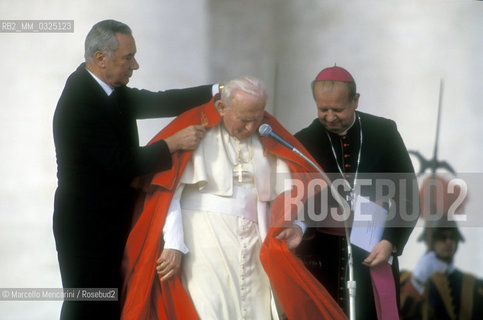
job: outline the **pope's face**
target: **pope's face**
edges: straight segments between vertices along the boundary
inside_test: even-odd
[[[457,240],[454,233],[449,230],[443,230],[438,233],[438,236],[434,240],[433,245],[433,249],[437,257],[442,260],[447,262],[451,262],[456,251],[457,247]]]
[[[106,54],[104,61],[104,66],[103,70],[104,76],[104,81],[112,88],[116,88],[127,84],[134,70],[138,70],[139,66],[135,58],[136,48],[134,38],[130,35],[117,33],[116,37],[119,43],[119,48],[114,53],[112,58],[110,60]]]
[[[263,119],[266,100],[266,97],[257,97],[240,90],[234,90],[230,104],[231,105],[226,105],[220,100],[217,105],[220,116],[223,118],[223,125],[229,134],[241,140],[245,139],[253,135],[257,130]]]
[[[326,83],[328,82],[316,82],[314,88],[314,96],[318,112],[318,116],[319,120],[328,131],[338,134],[342,133],[348,129],[353,123],[355,115],[355,109],[357,109],[359,96],[357,93],[353,100],[349,100],[347,86],[342,82]]]

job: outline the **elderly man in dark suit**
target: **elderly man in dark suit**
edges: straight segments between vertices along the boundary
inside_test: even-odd
[[[105,20],[94,25],[85,41],[85,61],[69,77],[58,103],[53,120],[53,127],[58,169],[58,185],[55,196],[54,213],[54,232],[62,280],[64,288],[121,288],[120,266],[123,250],[131,222],[135,193],[131,185],[132,178],[148,173],[169,169],[172,164],[171,154],[178,150],[192,150],[197,146],[206,131],[202,126],[190,126],[165,139],[144,147],[139,146],[136,119],[176,116],[192,107],[205,103],[211,99],[215,86],[208,85],[178,90],[153,92],[126,87],[133,72],[140,67],[135,58],[136,48],[131,29],[125,24],[112,20]],[[70,301],[63,304],[61,319],[119,319],[119,302]]]
[[[394,182],[395,190],[392,205],[385,208],[394,211],[395,217],[386,226],[381,239],[369,253],[353,245],[354,271],[356,283],[356,309],[357,319],[377,319],[371,277],[371,270],[385,264],[393,257],[392,270],[394,279],[389,279],[393,287],[397,285],[398,273],[397,256],[401,254],[419,214],[419,205],[418,196],[412,190],[416,189],[414,171],[407,151],[394,121],[357,111],[359,96],[354,79],[348,71],[336,65],[321,71],[312,84],[313,94],[317,107],[318,117],[306,128],[294,134],[324,170],[335,179],[345,179],[350,187],[345,196],[350,205],[358,189],[356,185],[365,179],[372,183],[379,178],[388,179]],[[346,239],[343,231],[336,228],[318,228],[319,232],[312,230],[306,233],[306,238],[298,249],[298,253],[312,272],[325,286],[340,305],[347,310],[347,292],[346,288],[347,264]],[[374,187],[366,187],[360,188],[362,195],[376,202],[380,202]],[[391,311],[397,314],[397,290],[393,290],[391,300],[394,305]],[[403,189],[396,184],[402,179],[407,183]],[[409,219],[404,220],[402,215]]]

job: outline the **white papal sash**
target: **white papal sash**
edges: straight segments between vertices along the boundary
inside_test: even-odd
[[[243,185],[235,185],[233,187],[233,196],[229,197],[221,196],[213,194],[200,192],[197,186],[186,186],[181,197],[181,208],[186,210],[205,211],[231,215],[242,217],[254,222],[258,222],[257,215],[257,195],[255,187],[249,184]]]

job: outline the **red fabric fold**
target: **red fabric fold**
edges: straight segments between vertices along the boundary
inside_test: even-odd
[[[347,319],[344,313],[324,287],[314,278],[310,272],[306,271],[302,261],[296,257],[292,252],[288,250],[284,243],[274,238],[278,232],[277,228],[273,228],[268,234],[260,253],[260,258],[281,306],[288,319]]]

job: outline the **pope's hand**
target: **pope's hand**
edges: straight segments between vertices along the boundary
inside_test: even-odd
[[[277,240],[285,240],[285,241],[287,248],[291,250],[295,248],[299,245],[302,240],[303,236],[303,233],[300,227],[296,225],[292,225],[291,227],[283,229],[276,237]]]
[[[157,273],[162,276],[161,281],[165,281],[173,278],[175,274],[179,271],[181,263],[182,257],[182,252],[174,249],[164,249],[161,254],[157,261],[156,268]]]
[[[375,267],[383,263],[387,263],[392,254],[393,248],[392,244],[389,241],[385,240],[381,240],[373,249],[371,253],[369,255],[363,262],[363,264],[369,267]]]

